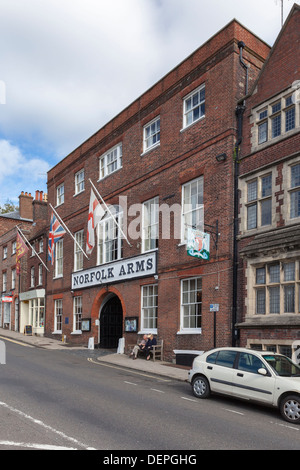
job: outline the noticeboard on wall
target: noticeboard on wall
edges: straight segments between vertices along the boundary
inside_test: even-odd
[[[137,332],[138,330],[138,317],[126,317],[125,320],[124,324],[124,328],[125,332]]]
[[[83,320],[82,318],[81,327],[81,331],[83,332],[87,332],[91,331],[91,318],[84,318]]]

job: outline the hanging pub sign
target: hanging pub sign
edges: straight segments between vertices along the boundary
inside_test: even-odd
[[[194,257],[206,260],[209,260],[210,254],[210,234],[197,230],[188,227],[187,253],[188,255]]]

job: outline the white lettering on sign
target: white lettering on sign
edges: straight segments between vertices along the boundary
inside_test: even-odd
[[[125,260],[120,260],[106,265],[102,265],[72,274],[72,290],[95,286],[101,284],[117,282],[125,280],[129,280],[141,277],[152,276],[157,273],[156,250],[155,252],[151,252],[132,258]]]

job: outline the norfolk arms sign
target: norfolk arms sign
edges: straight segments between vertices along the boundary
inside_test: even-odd
[[[135,257],[124,260],[119,260],[115,262],[91,268],[78,272],[72,274],[72,290],[80,289],[104,284],[131,280],[142,277],[154,276],[157,272],[157,251],[151,252]]]

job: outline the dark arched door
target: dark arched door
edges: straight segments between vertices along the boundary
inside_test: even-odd
[[[106,302],[102,309],[100,317],[100,348],[104,348],[108,349],[117,348],[119,339],[122,337],[122,332],[123,316],[122,305],[119,298],[116,295]]]

